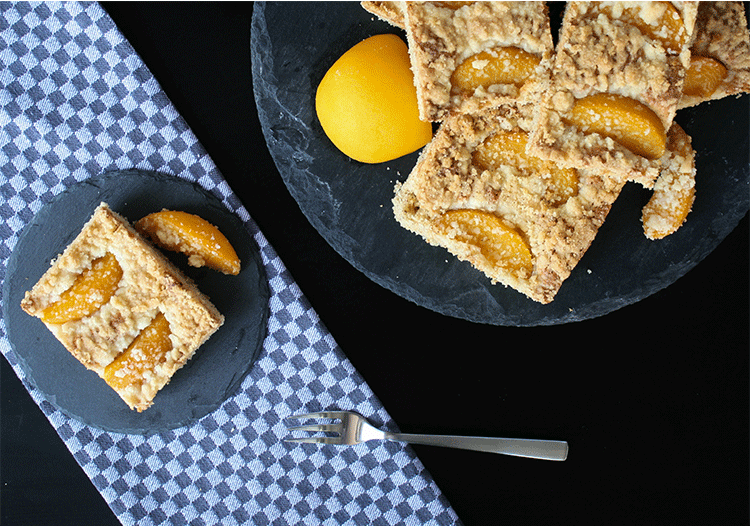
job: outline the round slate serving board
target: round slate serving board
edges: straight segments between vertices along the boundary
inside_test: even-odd
[[[492,284],[484,275],[440,248],[431,246],[396,223],[390,206],[395,182],[405,180],[416,161],[418,152],[386,163],[371,165],[355,162],[336,149],[323,132],[314,111],[315,90],[326,71],[347,49],[373,34],[394,33],[405,37],[403,32],[369,14],[357,3],[257,3],[253,12],[251,49],[255,99],[267,144],[286,185],[310,222],[335,250],[375,282],[420,305],[443,314],[486,324],[527,326],[561,324],[600,316],[642,299],[674,282],[709,254],[748,211],[750,171],[748,135],[749,97],[730,98],[679,111],[677,121],[691,137],[697,153],[697,199],[685,225],[676,233],[661,241],[648,241],[642,233],[641,209],[651,194],[634,183],[626,186],[592,245],[551,304],[542,305],[507,287]],[[552,23],[559,23],[559,13],[551,14]]]
[[[9,339],[20,364],[29,380],[42,391],[51,403],[70,416],[90,425],[109,431],[139,434],[149,434],[186,425],[208,414],[235,392],[254,363],[262,347],[269,313],[269,289],[257,246],[240,219],[226,209],[219,199],[196,185],[173,176],[141,171],[124,171],[105,174],[70,187],[43,207],[24,230],[10,258],[3,290],[3,306]],[[225,323],[155,397],[154,405],[142,413],[130,410],[114,391],[95,373],[84,368],[56,339],[41,321],[23,312],[19,306],[24,295],[48,269],[51,261],[67,247],[102,201],[132,222],[148,214],[165,208],[181,210],[199,215],[218,227],[227,237],[237,252],[242,266],[239,276],[228,276],[209,269],[188,267],[185,255],[166,251],[162,252],[197,284],[225,317]]]

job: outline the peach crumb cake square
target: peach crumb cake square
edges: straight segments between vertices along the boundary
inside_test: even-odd
[[[460,259],[468,261],[492,280],[514,288],[535,301],[549,303],[590,245],[622,188],[625,182],[588,169],[563,168],[525,154],[526,144],[532,123],[532,109],[528,106],[503,106],[478,115],[453,115],[443,122],[434,139],[423,151],[415,167],[403,184],[396,186],[393,208],[396,219],[404,228],[421,236],[430,244],[443,247]]]
[[[106,203],[101,203],[77,236],[26,295],[20,306],[29,314],[39,318],[69,352],[87,368],[97,373],[131,408],[140,412],[152,405],[155,395],[223,323],[223,317],[195,285],[134,230],[125,218],[112,211]]]
[[[440,121],[452,112],[469,113],[511,102],[521,102],[533,100],[542,88],[539,73],[551,59],[553,45],[546,3],[542,2],[405,2],[404,21],[417,96],[420,118],[427,121]]]
[[[569,2],[566,6],[558,43],[549,75],[549,85],[539,103],[533,132],[529,141],[529,151],[539,157],[574,167],[608,171],[651,188],[659,172],[659,160],[666,151],[667,136],[677,109],[685,76],[690,63],[690,47],[697,14],[697,2]]]

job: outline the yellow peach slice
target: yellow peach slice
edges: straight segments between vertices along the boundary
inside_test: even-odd
[[[490,136],[475,149],[472,157],[473,163],[481,169],[491,170],[496,169],[503,165],[510,165],[516,167],[530,175],[548,178],[548,199],[556,206],[565,202],[569,197],[574,196],[578,193],[578,175],[575,169],[559,166],[555,163],[527,154],[526,147],[528,140],[528,133],[521,131],[499,132]]]
[[[562,118],[565,123],[576,126],[586,133],[596,133],[610,138],[637,155],[650,159],[660,159],[666,149],[666,135],[662,122],[654,112],[640,102],[624,96],[606,93],[599,93],[577,100],[569,113]]]
[[[129,347],[112,362],[105,367],[103,378],[110,386],[117,390],[142,382],[146,372],[154,369],[156,365],[163,362],[167,354],[172,348],[172,343],[169,337],[171,333],[169,323],[160,311],[152,322],[138,334]]]
[[[694,151],[689,137],[677,124],[673,124],[669,134],[669,153],[673,155],[666,159],[663,167],[655,183],[652,196],[642,211],[642,220],[644,232],[647,238],[654,240],[663,238],[675,232],[685,221],[692,207],[695,197]]]
[[[534,171],[545,163],[544,161],[526,154],[526,145],[528,136],[525,132],[517,131],[515,132],[499,132],[490,136],[477,146],[472,155],[472,162],[482,169],[493,170],[503,165],[510,164],[520,167],[524,166]]]
[[[466,59],[455,69],[451,77],[451,83],[455,91],[464,92],[472,92],[480,87],[486,88],[495,84],[511,84],[520,87],[526,82],[540,62],[540,58],[517,47],[498,47],[491,50],[481,52]]]
[[[522,276],[529,276],[532,270],[532,258],[529,245],[517,230],[507,225],[496,215],[486,211],[465,209],[447,211],[441,218],[439,223],[440,227],[446,234],[451,235],[459,242],[466,243],[477,247],[482,255],[493,265],[503,268]]]
[[[578,193],[579,185],[578,172],[574,169],[558,167],[555,165],[547,171],[551,177],[548,187],[548,195],[545,197],[550,201],[553,206],[558,206],[563,204],[571,197],[575,197]]]
[[[462,7],[476,3],[472,1],[440,1],[438,2],[432,2],[432,4],[438,7],[446,8],[456,10]]]
[[[93,261],[92,266],[81,274],[70,288],[61,294],[60,300],[45,308],[40,317],[45,323],[59,324],[84,318],[94,313],[107,303],[117,289],[123,272],[115,256],[108,252],[106,255]]]
[[[707,97],[711,96],[726,77],[728,72],[725,66],[720,62],[712,58],[703,56],[693,55],[691,59],[690,67],[687,71],[683,87],[683,94],[688,96]]]
[[[178,251],[188,255],[188,263],[192,266],[199,267],[206,266],[226,274],[235,275],[239,274],[240,268],[240,261],[233,247],[227,238],[213,225],[197,215],[179,211],[162,210],[148,215],[135,223],[135,227],[139,232],[148,236],[157,244],[168,250]]]
[[[688,40],[688,35],[680,14],[675,7],[668,2],[643,2],[637,7],[625,7],[621,9],[615,8],[608,4],[601,4],[600,10],[613,18],[617,18],[637,27],[642,34],[661,43],[666,50],[672,53],[679,53],[682,48]]]

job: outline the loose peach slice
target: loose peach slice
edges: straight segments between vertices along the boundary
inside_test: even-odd
[[[653,195],[642,211],[642,218],[644,233],[646,237],[653,240],[663,238],[675,232],[685,221],[692,207],[695,197],[694,151],[689,137],[677,124],[673,124],[670,133],[669,149],[674,155],[667,159],[654,185]]]
[[[720,62],[712,58],[703,56],[693,55],[691,59],[690,67],[687,71],[683,87],[683,94],[685,95],[701,97],[705,98],[711,96],[726,77],[728,72],[725,66]]]
[[[600,10],[613,18],[618,18],[638,28],[642,34],[661,43],[666,50],[672,53],[679,53],[682,48],[688,40],[688,35],[681,17],[675,7],[668,2],[643,2],[637,7],[625,7],[620,10],[615,8],[608,4],[602,4]]]
[[[606,93],[599,93],[577,100],[569,114],[562,117],[565,123],[576,126],[586,133],[596,133],[611,138],[635,154],[651,159],[660,159],[666,149],[666,135],[662,122],[654,112],[640,102],[624,96]]]
[[[133,341],[127,349],[115,358],[115,360],[105,367],[103,378],[110,386],[117,390],[142,382],[145,372],[153,370],[158,364],[163,362],[167,354],[172,348],[172,343],[169,337],[171,333],[169,323],[160,311],[154,319]]]
[[[482,255],[493,265],[504,268],[519,275],[528,276],[532,270],[532,256],[528,244],[517,230],[508,226],[497,216],[489,212],[478,210],[460,209],[446,212],[441,219],[440,226],[447,233],[455,229],[455,237],[457,241],[473,245],[479,248]]]
[[[460,92],[472,92],[480,87],[486,88],[495,84],[511,84],[521,87],[529,78],[540,61],[540,58],[517,47],[498,47],[491,50],[481,52],[466,59],[455,69],[451,77],[451,82],[454,89]]]
[[[540,159],[525,152],[529,134],[521,131],[513,132],[499,132],[489,137],[477,147],[473,154],[473,163],[482,169],[492,170],[508,164],[517,167],[532,176],[549,176],[548,197],[552,204],[556,206],[565,202],[568,198],[577,194],[578,190],[578,177],[576,169],[561,167],[553,162]]]
[[[115,256],[108,252],[106,255],[93,261],[92,266],[86,270],[76,279],[71,288],[62,293],[59,301],[49,306],[42,311],[41,318],[45,323],[59,324],[84,318],[94,313],[107,303],[117,289],[123,272]]]
[[[206,266],[229,275],[237,275],[240,270],[240,261],[232,245],[219,229],[204,219],[196,215],[180,211],[161,210],[163,211],[150,214],[136,222],[135,226],[138,231],[149,236],[154,242],[166,249],[181,252],[189,256],[188,263],[192,266],[199,267]]]
[[[685,221],[692,207],[695,197],[695,187],[683,188],[679,179],[664,180],[664,185],[660,188],[654,187],[654,193],[642,212],[642,218],[645,236],[651,240],[661,239],[675,232]]]

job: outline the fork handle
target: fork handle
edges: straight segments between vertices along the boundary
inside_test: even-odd
[[[386,439],[414,444],[421,444],[495,453],[521,457],[561,461],[567,459],[568,445],[565,441],[477,437],[432,435],[397,433],[385,433]]]

